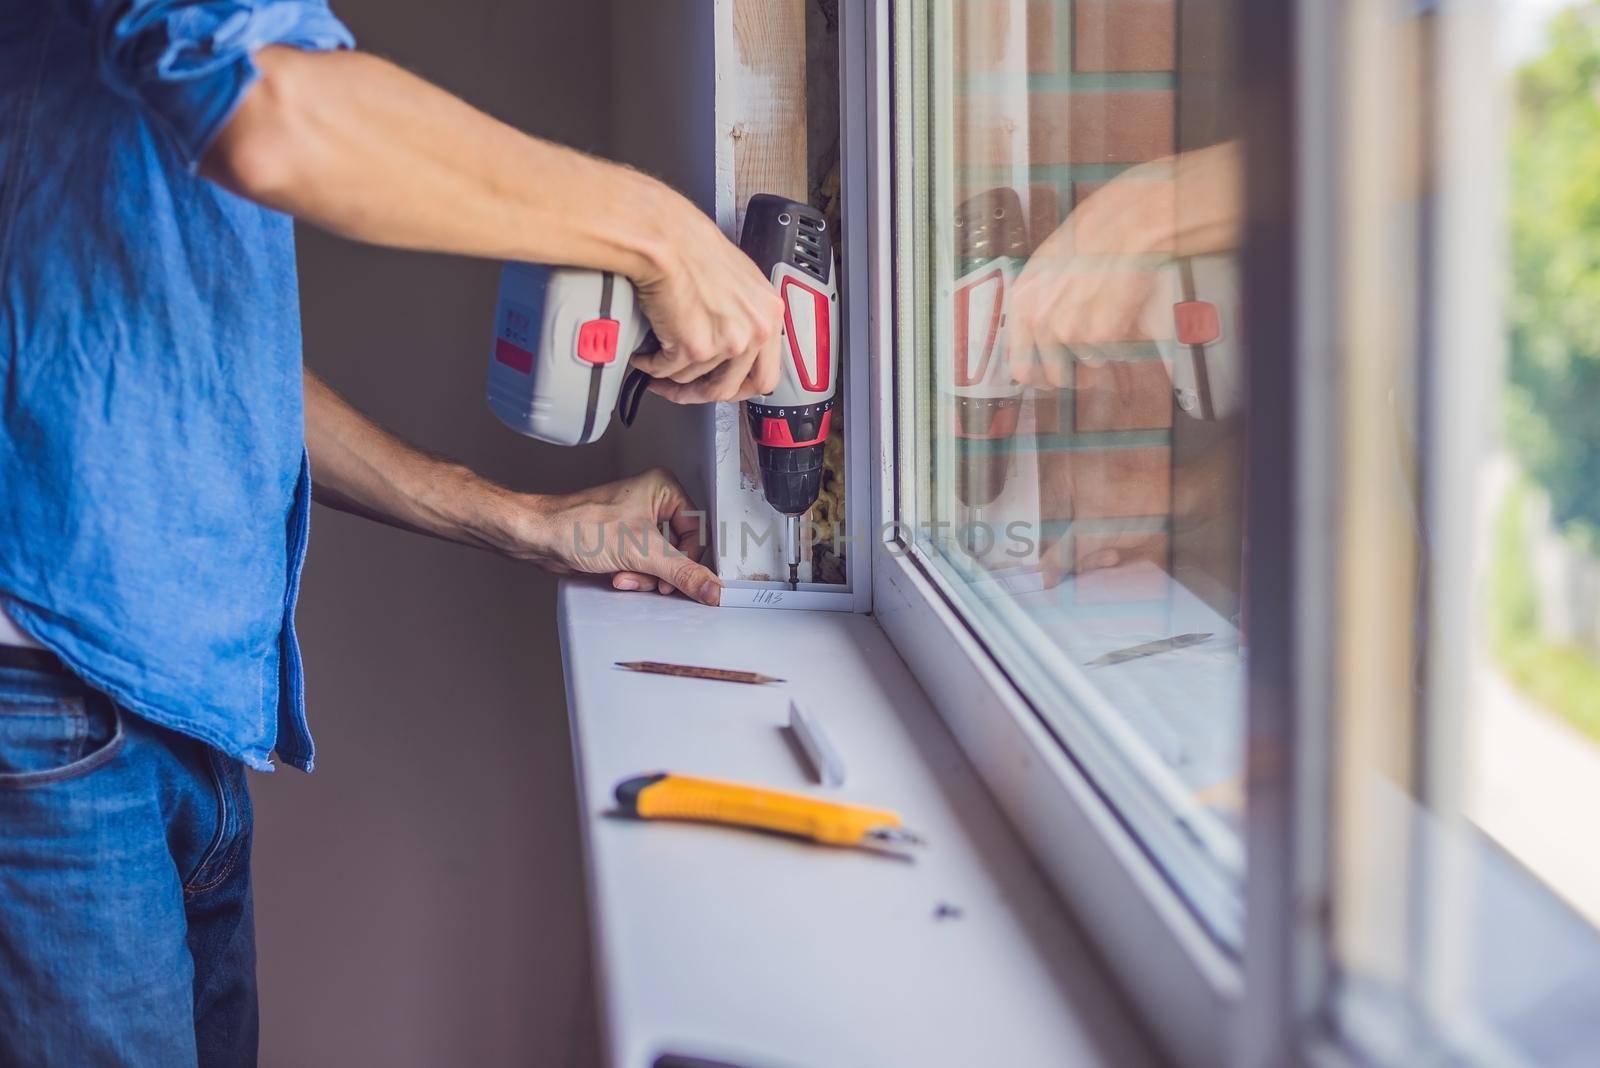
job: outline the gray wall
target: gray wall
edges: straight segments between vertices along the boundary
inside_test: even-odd
[[[289,769],[252,779],[257,812],[255,863],[265,1066],[593,1064],[596,1042],[572,775],[550,578],[533,569],[317,508],[299,618],[309,675],[310,711],[319,746],[318,771],[309,778]],[[503,430],[483,406],[482,377],[496,278],[495,265],[361,248],[303,228],[299,254],[307,362],[362,409],[403,437],[524,489],[569,489],[616,475],[616,439],[582,450],[555,450]],[[609,148],[608,5],[537,0],[334,0],[364,48],[390,57],[523,129],[593,150]]]
[[[676,188],[709,215],[714,215],[717,180],[715,105],[715,9],[707,0],[615,0],[617,13],[612,30],[613,62],[610,74],[611,149],[617,159],[651,173]],[[661,463],[675,471],[691,498],[703,509],[713,504],[710,485],[715,466],[712,406],[674,406],[647,396],[629,433],[620,438],[621,461],[630,471]],[[650,107],[639,107],[637,101],[650,101]]]

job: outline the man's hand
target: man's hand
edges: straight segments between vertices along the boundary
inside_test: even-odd
[[[1041,389],[1072,386],[1075,369],[1112,359],[1121,344],[1170,337],[1172,330],[1171,307],[1177,299],[1169,266],[1178,258],[1233,250],[1239,242],[1243,182],[1241,152],[1236,142],[1225,142],[1131,168],[1088,196],[1055,231],[1043,239],[1018,278],[1006,316],[1009,366],[1016,381]]]
[[[685,202],[678,231],[674,235],[674,263],[635,279],[644,311],[661,343],[661,354],[637,357],[633,365],[653,377],[652,390],[678,404],[739,400],[773,391],[778,383],[783,302],[751,259],[724,237],[711,220]]]
[[[614,588],[625,590],[681,591],[704,604],[719,604],[721,584],[714,574],[700,563],[706,546],[691,502],[673,476],[660,469],[569,495],[524,494],[502,487],[457,464],[431,457],[395,438],[360,414],[311,372],[305,372],[306,439],[314,477],[315,498],[322,504],[401,528],[489,550],[557,572],[611,573]]]
[[[613,586],[620,590],[658,589],[662,594],[678,590],[703,603],[715,605],[720,601],[721,582],[701,562],[706,546],[700,519],[676,478],[660,468],[568,495],[536,498],[520,523],[513,524],[514,536],[508,555],[530,560],[553,571],[611,574]]]
[[[591,268],[621,274],[635,282],[664,351],[639,365],[660,380],[657,391],[678,403],[740,399],[776,387],[781,302],[757,267],[691,202],[652,177],[519,132],[389,62],[358,52],[321,53],[280,46],[264,48],[254,57],[261,74],[203,159],[202,174],[236,193],[354,240],[386,246]]]
[[[1175,225],[1173,182],[1145,177],[1130,171],[1091,194],[1055,231],[1041,241],[1019,275],[1007,311],[1007,345],[1011,374],[1019,382],[1039,389],[1072,387],[1075,362],[1093,362],[1125,343],[1160,337],[1160,290]]]

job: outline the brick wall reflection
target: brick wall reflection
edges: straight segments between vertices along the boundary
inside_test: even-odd
[[[1196,592],[1227,616],[1237,611],[1240,429],[1236,412],[1201,417],[1179,407],[1172,364],[1191,355],[1171,337],[1170,306],[1176,299],[1176,249],[1168,242],[1127,247],[1117,214],[1072,212],[1114,180],[1144,182],[1138,208],[1151,230],[1177,229],[1189,191],[1178,180],[1177,154],[1216,143],[1228,125],[1221,80],[1224,4],[1193,4],[1184,9],[1184,40],[1180,40],[1178,4],[1169,0],[966,0],[955,5],[952,48],[957,80],[950,123],[957,203],[1001,186],[1015,190],[1023,201],[1031,251],[1061,230],[1052,252],[1070,248],[1072,272],[1118,271],[1149,274],[1150,307],[1158,314],[1130,321],[1125,334],[1061,354],[1058,388],[1029,388],[1019,435],[1005,446],[1024,454],[1037,476],[1037,520],[1045,536],[1043,565],[1064,575],[1142,559],[1194,581]],[[1079,593],[1091,597],[1095,583],[1084,581]]]

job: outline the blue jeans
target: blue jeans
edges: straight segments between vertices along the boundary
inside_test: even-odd
[[[253,917],[249,875],[251,809],[242,765],[199,742],[139,719],[71,676],[0,665],[0,1066],[226,1066],[255,1064],[258,1032]]]

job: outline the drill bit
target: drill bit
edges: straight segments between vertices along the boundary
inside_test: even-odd
[[[801,517],[797,515],[787,515],[785,526],[785,547],[788,566],[788,587],[793,591],[798,589],[798,568],[801,557]]]

